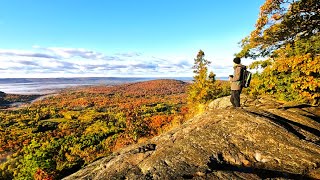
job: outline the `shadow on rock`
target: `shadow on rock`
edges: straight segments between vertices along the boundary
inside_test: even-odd
[[[304,179],[309,179],[313,180],[314,179],[303,175],[286,172],[279,171],[275,170],[270,170],[261,168],[251,167],[240,166],[232,165],[224,161],[223,154],[219,153],[216,158],[214,155],[211,156],[207,165],[209,169],[206,173],[208,174],[213,172],[214,171],[224,171],[239,172],[244,173],[255,174],[262,179],[276,178],[297,179],[306,180]]]
[[[316,129],[293,121],[282,117],[272,113],[264,111],[259,112],[249,111],[251,110],[246,110],[247,112],[257,116],[263,117],[282,127],[291,133],[292,133],[298,137],[300,139],[304,140],[309,141],[306,137],[294,128],[294,126],[313,134],[314,135],[320,137],[320,131]],[[315,117],[318,118],[320,117]],[[310,142],[312,142],[311,140]],[[313,143],[315,143],[314,141]]]

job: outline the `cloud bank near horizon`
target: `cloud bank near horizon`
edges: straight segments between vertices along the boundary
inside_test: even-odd
[[[11,49],[0,49],[0,60],[1,64],[0,71],[1,76],[5,78],[24,77],[109,77],[189,77],[194,76],[192,75],[193,58],[184,58],[147,56],[139,52],[122,52],[111,54],[107,54],[82,48],[43,47],[33,46],[32,50],[26,51]],[[221,65],[217,64],[212,67],[218,76],[225,76],[226,72],[230,71],[231,66]]]

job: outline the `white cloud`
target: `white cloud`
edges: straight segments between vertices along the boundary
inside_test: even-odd
[[[101,53],[96,52],[94,51],[88,50],[81,48],[63,48],[55,47],[43,48],[38,46],[34,46],[38,49],[41,49],[46,51],[50,51],[54,54],[61,57],[61,58],[68,59],[66,58],[80,57],[86,59],[100,59],[104,58],[104,55]]]
[[[38,46],[33,46],[33,49],[28,51],[22,50],[14,50],[0,49],[0,61],[1,65],[0,70],[1,77],[74,77],[97,76],[119,76],[123,77],[128,76],[139,76],[174,77],[193,76],[192,69],[194,57],[165,55],[148,55],[136,52],[123,52],[108,54],[82,48],[73,48],[51,47],[46,48]],[[212,62],[209,71],[213,71],[218,77],[232,75],[233,58],[232,56],[225,58],[221,56],[215,57],[206,56],[205,58]],[[248,65],[253,61],[244,59],[243,64]]]
[[[27,57],[44,58],[57,58],[57,56],[54,56],[50,54],[41,53],[29,51],[17,50],[1,50],[0,48],[0,56],[14,56]]]
[[[129,52],[127,53],[116,53],[116,55],[126,57],[135,57],[143,55],[141,54],[143,53],[133,52]]]
[[[108,54],[103,53],[81,48],[73,48],[51,47],[46,48],[34,45],[31,51],[0,49],[0,59],[1,65],[0,72],[3,77],[74,77],[97,76],[146,76],[144,77],[153,76],[162,77],[179,76],[192,76],[191,64],[189,59],[185,57],[158,57],[148,56],[141,53],[135,52]]]
[[[61,67],[64,65],[60,62],[51,60],[49,61],[44,61],[39,64],[40,65],[43,67],[48,68],[56,68]]]

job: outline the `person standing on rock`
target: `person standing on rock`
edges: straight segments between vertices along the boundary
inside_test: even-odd
[[[234,108],[235,107],[240,107],[240,96],[242,89],[241,83],[241,79],[242,69],[243,65],[241,65],[241,59],[238,57],[237,57],[233,59],[234,65],[234,74],[229,76],[229,80],[231,83],[231,96],[230,100]]]

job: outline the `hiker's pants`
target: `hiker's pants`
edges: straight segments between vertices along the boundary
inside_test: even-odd
[[[230,100],[234,108],[235,107],[240,107],[240,96],[241,90],[231,90],[231,96]]]

